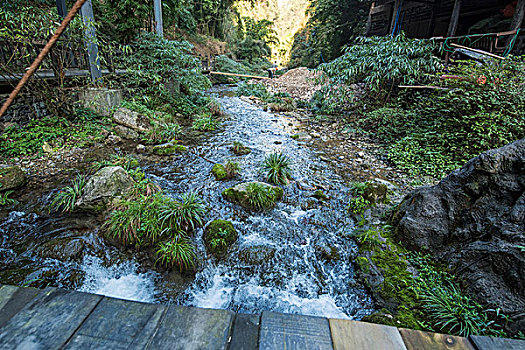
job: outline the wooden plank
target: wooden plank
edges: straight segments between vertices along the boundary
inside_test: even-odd
[[[0,349],[54,349],[62,347],[91,312],[102,298],[101,296],[61,290],[50,290],[40,294],[30,302],[9,321],[0,331]]]
[[[79,328],[66,347],[68,349],[126,349],[138,338],[144,338],[149,339],[153,334],[153,329],[149,331],[144,332],[147,324],[153,319],[157,319],[157,323],[160,317],[155,317],[156,314],[163,314],[166,307],[161,305],[147,304],[111,298],[104,298]]]
[[[21,288],[10,286],[4,286],[0,291],[0,328],[7,324],[10,319],[14,316],[29,303],[33,299],[40,294],[46,292],[43,290],[32,288]],[[7,300],[2,298],[8,294],[10,294],[10,296]],[[52,290],[50,287],[47,291]],[[8,290],[8,292],[4,292]]]
[[[347,350],[362,349],[364,350],[371,349],[407,350],[399,332],[395,327],[381,325],[354,321],[330,319],[330,326],[335,350]]]
[[[233,313],[225,310],[215,310],[191,308],[174,305],[170,305],[159,325],[157,330],[154,336],[147,345],[147,349],[168,349],[201,350],[226,349],[233,317]]]
[[[259,334],[260,319],[260,315],[242,314],[236,314],[233,324],[232,331],[231,339],[230,343],[229,350],[246,350],[257,349]]]
[[[496,338],[481,336],[470,336],[470,339],[475,346],[476,346],[478,350],[499,350],[503,349],[508,350],[525,350],[525,340],[516,340],[512,339]]]
[[[268,312],[263,312],[261,320],[261,324],[259,348],[267,350],[276,349],[298,350],[309,349],[333,349],[329,323],[327,319],[325,318]]]
[[[423,349],[428,350],[443,350],[447,349],[454,350],[476,350],[466,338],[442,334],[418,331],[406,329],[398,329],[408,350],[419,350]]]
[[[268,77],[257,76],[251,75],[240,74],[230,73],[220,72],[210,71],[210,74],[221,75],[239,77],[251,78],[258,79],[271,79]]]
[[[453,43],[451,43],[450,46],[463,49],[488,56],[502,60],[504,60],[507,58],[497,55],[481,50],[468,47],[460,45]]]

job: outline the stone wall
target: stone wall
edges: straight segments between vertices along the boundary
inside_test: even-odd
[[[0,122],[0,130],[7,126],[14,124],[23,125],[28,124],[31,120],[44,117],[48,115],[44,102],[40,101],[30,94],[19,94],[9,108]],[[0,94],[0,106],[7,100],[9,94]]]

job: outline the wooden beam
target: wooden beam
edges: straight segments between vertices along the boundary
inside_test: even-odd
[[[163,36],[163,27],[162,6],[162,0],[154,0],[154,6],[155,22],[155,26],[156,32],[159,36]]]
[[[520,29],[523,23],[525,12],[525,0],[518,0],[515,13],[513,19],[510,30],[513,31]]]
[[[454,47],[459,48],[470,51],[488,56],[502,60],[504,60],[507,58],[500,56],[496,55],[485,51],[464,46],[453,43],[449,44]]]
[[[271,79],[267,77],[248,75],[231,73],[219,72],[211,71],[210,74],[219,75],[232,76],[237,77],[241,77],[257,79]]]
[[[447,37],[450,37],[455,35],[456,33],[462,6],[462,0],[455,0],[455,2],[449,26],[447,33]]]
[[[99,83],[102,77],[100,61],[97,42],[96,35],[96,30],[94,24],[94,20],[92,4],[91,0],[87,0],[81,9],[81,12],[85,28],[84,33],[85,42],[88,53],[89,64],[92,80],[95,83]]]

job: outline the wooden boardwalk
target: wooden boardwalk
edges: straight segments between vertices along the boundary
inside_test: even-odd
[[[525,341],[482,337],[464,338],[416,331],[360,322],[266,312],[261,315],[236,314],[229,311],[192,308],[172,305],[148,304],[117,299],[97,295],[51,288],[42,290],[9,286],[0,286],[0,349],[200,349],[228,349],[232,350],[265,349],[302,350],[306,349],[367,350],[412,350],[433,349],[470,350],[525,350]]]

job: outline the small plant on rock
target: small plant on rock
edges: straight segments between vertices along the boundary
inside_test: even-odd
[[[248,204],[256,210],[264,211],[272,207],[275,201],[274,196],[270,188],[264,186],[264,185],[257,183],[250,183],[246,188],[247,198]]]
[[[157,262],[159,262],[167,267],[178,266],[181,272],[184,270],[189,270],[195,266],[196,255],[194,246],[189,239],[184,237],[182,231],[177,237],[170,241],[160,243],[159,248],[156,253],[157,257]]]
[[[217,129],[219,127],[220,123],[215,119],[211,116],[202,116],[198,118],[193,122],[192,129],[199,131],[213,131]]]
[[[251,151],[248,147],[244,146],[241,142],[235,141],[234,141],[231,149],[234,154],[238,156],[246,155],[247,154],[251,153]]]
[[[60,210],[64,213],[73,211],[75,207],[75,204],[82,194],[84,187],[86,183],[86,177],[82,175],[77,175],[76,179],[73,181],[71,186],[68,186],[55,195],[53,200],[50,206],[52,210]]]
[[[7,197],[14,192],[12,191],[7,191],[3,194],[0,194],[0,207],[13,205],[14,204],[16,203],[16,200]]]
[[[217,231],[215,238],[214,238],[210,241],[210,245],[213,250],[218,249],[222,249],[227,248],[228,244],[225,239],[228,235],[228,231],[221,228]]]
[[[183,194],[179,200],[171,201],[164,204],[160,210],[160,223],[165,227],[176,227],[186,231],[190,229],[194,230],[197,226],[202,225],[202,216],[204,215],[205,209],[204,204],[195,192],[188,192],[190,193]]]
[[[267,156],[263,163],[263,169],[266,173],[266,180],[274,184],[279,184],[286,185],[291,178],[290,162],[287,156],[286,156],[281,153],[274,153]]]
[[[229,160],[225,163],[224,167],[226,174],[227,178],[233,178],[238,175],[240,171],[240,167],[239,163]]]

